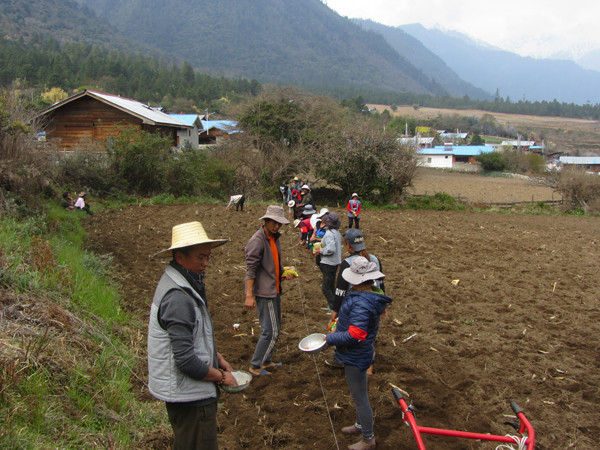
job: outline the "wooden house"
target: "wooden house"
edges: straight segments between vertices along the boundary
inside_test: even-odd
[[[159,133],[169,138],[173,147],[179,146],[181,137],[180,130],[193,131],[193,127],[157,109],[133,100],[114,95],[89,90],[85,90],[51,106],[40,113],[48,123],[45,128],[47,141],[55,143],[60,150],[67,151],[75,150],[81,141],[89,141],[102,140],[118,136],[125,128],[131,127],[153,133]]]
[[[237,121],[227,120],[202,120],[201,122],[203,127],[199,133],[199,140],[201,145],[217,144],[230,137],[231,135],[239,132]]]

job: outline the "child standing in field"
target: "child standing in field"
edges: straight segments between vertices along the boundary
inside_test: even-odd
[[[354,221],[355,228],[359,229],[359,224],[361,209],[361,203],[359,197],[357,193],[353,193],[347,205],[348,217],[349,224],[347,228],[352,228]]]

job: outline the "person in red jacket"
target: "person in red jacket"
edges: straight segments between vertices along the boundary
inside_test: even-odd
[[[354,221],[355,228],[359,229],[359,224],[361,209],[361,203],[359,197],[357,193],[353,193],[347,205],[349,224],[348,228],[352,228]]]

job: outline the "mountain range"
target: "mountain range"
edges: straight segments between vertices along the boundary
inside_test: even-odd
[[[29,40],[36,32],[51,36],[61,41],[86,42],[158,57],[175,62],[187,61],[197,70],[215,76],[254,78],[266,83],[294,84],[307,89],[311,88],[352,89],[358,94],[365,91],[389,91],[490,100],[496,95],[515,100],[600,103],[600,94],[593,86],[600,86],[600,72],[584,69],[572,62],[556,60],[537,60],[483,46],[462,35],[427,29],[419,25],[389,27],[372,22],[342,18],[319,0],[130,0],[0,0],[0,33],[4,38]]]

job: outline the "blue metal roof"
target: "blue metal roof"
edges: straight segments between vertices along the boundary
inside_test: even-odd
[[[196,125],[196,121],[200,119],[198,114],[170,114],[168,115],[179,120],[187,124],[187,125],[194,126]]]
[[[437,146],[433,148],[424,148],[416,151],[417,153],[425,155],[444,155],[467,156],[476,156],[483,153],[489,153],[494,151],[494,147],[486,145],[479,146],[454,146],[448,147],[450,150],[446,150],[447,146]]]
[[[225,131],[231,134],[239,132],[237,128],[238,122],[230,120],[216,120],[210,121],[202,120],[203,130],[205,131],[210,129],[215,128]]]

